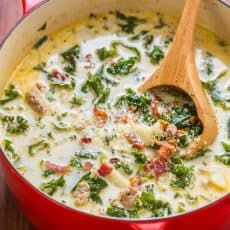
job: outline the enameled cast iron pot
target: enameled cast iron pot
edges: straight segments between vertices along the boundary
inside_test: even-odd
[[[18,173],[0,150],[0,163],[2,166],[6,181],[11,191],[16,198],[22,210],[32,223],[39,229],[44,230],[49,229],[56,230],[91,229],[95,230],[100,229],[143,229],[150,230],[161,229],[165,230],[172,229],[180,229],[230,230],[230,194],[202,208],[183,214],[175,216],[150,220],[120,220],[115,218],[101,217],[81,212],[67,207],[51,199],[42,193],[33,186]],[[40,2],[42,0],[23,0],[24,12],[24,16],[22,19],[8,35],[0,46],[0,89],[3,88],[12,71],[26,53],[38,39],[44,35],[79,19],[88,16],[90,12],[104,12],[117,9],[120,10],[126,9],[137,10],[148,10],[152,9],[167,14],[180,15],[182,8],[184,4],[184,0],[48,0]],[[230,40],[230,7],[219,0],[204,0],[199,13],[199,23],[217,34],[223,39]],[[47,20],[47,27],[46,31],[37,32],[37,29]]]

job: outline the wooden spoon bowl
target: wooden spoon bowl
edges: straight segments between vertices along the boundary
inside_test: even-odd
[[[168,53],[164,60],[162,62],[158,70],[154,73],[139,87],[139,91],[143,92],[155,87],[166,86],[171,86],[183,91],[189,95],[194,102],[199,118],[203,125],[203,133],[193,141],[188,147],[186,156],[190,156],[205,148],[209,145],[212,144],[216,137],[217,133],[217,123],[214,111],[202,87],[198,74],[195,62],[194,49],[194,44],[193,46],[195,27],[197,14],[201,0],[187,0],[183,12],[174,40]]]

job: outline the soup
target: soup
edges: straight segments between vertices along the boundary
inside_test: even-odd
[[[167,53],[174,36],[177,20],[172,17],[165,17],[159,13],[147,12],[110,12],[104,15],[90,14],[88,18],[60,30],[52,34],[41,37],[13,72],[0,101],[1,145],[7,157],[18,171],[30,182],[42,192],[62,203],[76,209],[99,215],[105,215],[122,218],[149,218],[172,215],[189,211],[208,204],[229,192],[230,188],[230,118],[229,114],[230,104],[229,45],[205,29],[198,27],[196,35],[196,62],[201,82],[216,113],[219,130],[215,142],[209,147],[191,155],[186,153],[186,147],[201,133],[203,128],[193,103],[188,96],[168,88],[155,89],[141,94],[136,88],[155,71]],[[46,22],[38,30],[46,30]]]

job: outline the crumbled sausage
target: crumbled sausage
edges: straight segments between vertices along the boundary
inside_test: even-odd
[[[74,200],[75,198],[74,203],[76,207],[82,206],[88,203],[88,202],[90,198],[90,189],[89,185],[85,182],[80,182],[77,187],[74,193],[73,194]]]
[[[38,113],[39,115],[43,115],[47,112],[48,108],[48,107],[47,103],[45,99],[42,95],[40,90],[36,84],[31,90],[27,92],[25,96],[27,101],[34,111]]]
[[[129,188],[129,189],[125,191],[123,193],[122,192],[120,196],[120,200],[121,204],[125,207],[123,208],[131,209],[135,207],[138,195],[137,191],[135,189],[131,188]]]

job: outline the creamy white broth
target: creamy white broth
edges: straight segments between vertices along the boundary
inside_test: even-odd
[[[164,23],[159,23],[160,16],[149,12],[145,13],[129,12],[125,15],[133,15],[147,20],[135,26],[133,34],[122,31],[118,24],[124,24],[123,20],[118,20],[114,13],[100,16],[92,16],[87,19],[67,27],[48,36],[48,40],[38,48],[30,51],[12,74],[9,84],[13,84],[20,93],[18,97],[0,106],[1,117],[8,115],[21,115],[27,120],[29,126],[26,131],[19,134],[12,134],[7,131],[2,117],[1,136],[2,147],[9,159],[20,173],[34,185],[41,189],[41,184],[60,179],[62,175],[64,179],[52,194],[52,198],[74,208],[101,215],[107,215],[136,218],[164,216],[187,211],[200,207],[226,194],[230,189],[230,174],[229,163],[218,161],[215,156],[226,154],[222,142],[229,144],[227,125],[229,117],[229,88],[230,83],[229,66],[229,46],[221,43],[219,38],[202,28],[197,28],[196,39],[196,62],[201,80],[207,82],[218,78],[217,85],[221,91],[221,95],[227,98],[224,109],[221,103],[214,105],[212,98],[207,94],[216,112],[219,130],[217,138],[205,155],[191,160],[182,160],[185,168],[193,167],[191,181],[183,188],[170,185],[176,175],[169,170],[171,162],[167,158],[168,170],[157,178],[152,169],[144,176],[137,175],[139,165],[131,153],[134,148],[126,137],[132,132],[147,145],[154,144],[154,137],[165,135],[160,118],[156,117],[156,122],[150,125],[142,120],[138,113],[126,110],[127,122],[114,122],[119,110],[113,106],[119,97],[125,93],[126,88],[137,89],[138,85],[158,67],[158,63],[153,64],[146,53],[152,50],[154,46],[159,46],[165,56],[170,45],[166,41],[174,35],[177,21],[173,18],[163,17]],[[76,63],[76,73],[70,74],[75,80],[75,85],[73,89],[67,89],[51,86],[46,73],[33,69],[45,62],[44,70],[50,73],[55,69],[62,73],[64,68],[68,64],[60,54],[77,44],[80,48],[79,57],[75,59]],[[94,113],[96,93],[89,87],[87,94],[80,89],[89,77],[88,72],[95,74],[101,67],[104,62],[106,77],[120,84],[113,85],[103,80],[103,84],[110,89],[110,94],[105,103],[98,104],[107,115],[106,122],[101,124]],[[111,49],[111,43],[117,40],[128,46],[134,47],[139,50],[141,57],[140,61],[135,60],[136,71],[123,76],[107,74],[107,68],[113,63],[117,63],[120,57],[127,58],[133,57],[135,53],[124,47],[120,46],[116,49],[119,54],[101,61],[96,52],[100,48]],[[72,191],[82,176],[88,173],[95,175],[107,184],[98,194],[102,203],[94,201],[89,191],[89,182],[84,181],[82,186],[88,191],[83,193],[83,198],[87,196],[83,204],[76,204],[76,200],[82,196],[81,191],[76,192],[79,187]],[[38,92],[46,103],[47,111],[43,116],[37,112],[26,99],[26,95],[38,82],[45,86]],[[75,152],[94,153],[98,159],[87,159],[77,158],[83,166],[87,161],[93,164],[92,168],[88,170],[79,169],[76,164],[70,164]],[[69,166],[65,173],[54,173],[44,176],[44,167],[40,161],[54,163],[60,166]],[[130,187],[134,190],[135,204],[130,208],[121,198]],[[146,186],[153,184],[153,189],[147,193],[156,200],[150,202],[151,209],[144,207],[142,193],[146,191]],[[140,152],[144,152],[147,160],[144,164],[153,159],[158,158],[157,149],[147,147],[143,147]],[[178,100],[180,105],[183,101],[180,96],[173,97],[164,92],[156,91],[153,94],[171,102]],[[132,173],[125,173],[123,168],[110,160],[117,157],[124,163],[131,167]],[[112,172],[102,176],[98,171],[103,163],[112,167]],[[43,140],[43,147],[40,151],[38,147],[31,156],[28,147]],[[148,47],[144,47],[143,40],[146,35],[153,35],[154,39]],[[134,41],[129,39],[143,30],[150,31]],[[177,152],[171,155],[182,157],[186,149],[179,147]],[[80,100],[79,105],[72,106],[71,101],[74,95]],[[90,137],[90,143],[80,144],[82,137]],[[6,148],[6,139],[10,141],[14,151]],[[58,130],[56,125],[61,123],[65,125],[65,130]],[[153,208],[154,201],[160,203],[161,209]],[[141,180],[135,186],[130,186],[135,179]],[[211,70],[207,73],[207,59]],[[130,210],[139,214],[131,215]],[[43,187],[43,192],[51,192]],[[21,156],[19,160],[14,154]],[[127,201],[131,199],[127,194]],[[119,215],[115,211],[118,207]],[[207,51],[212,54],[207,56]]]

